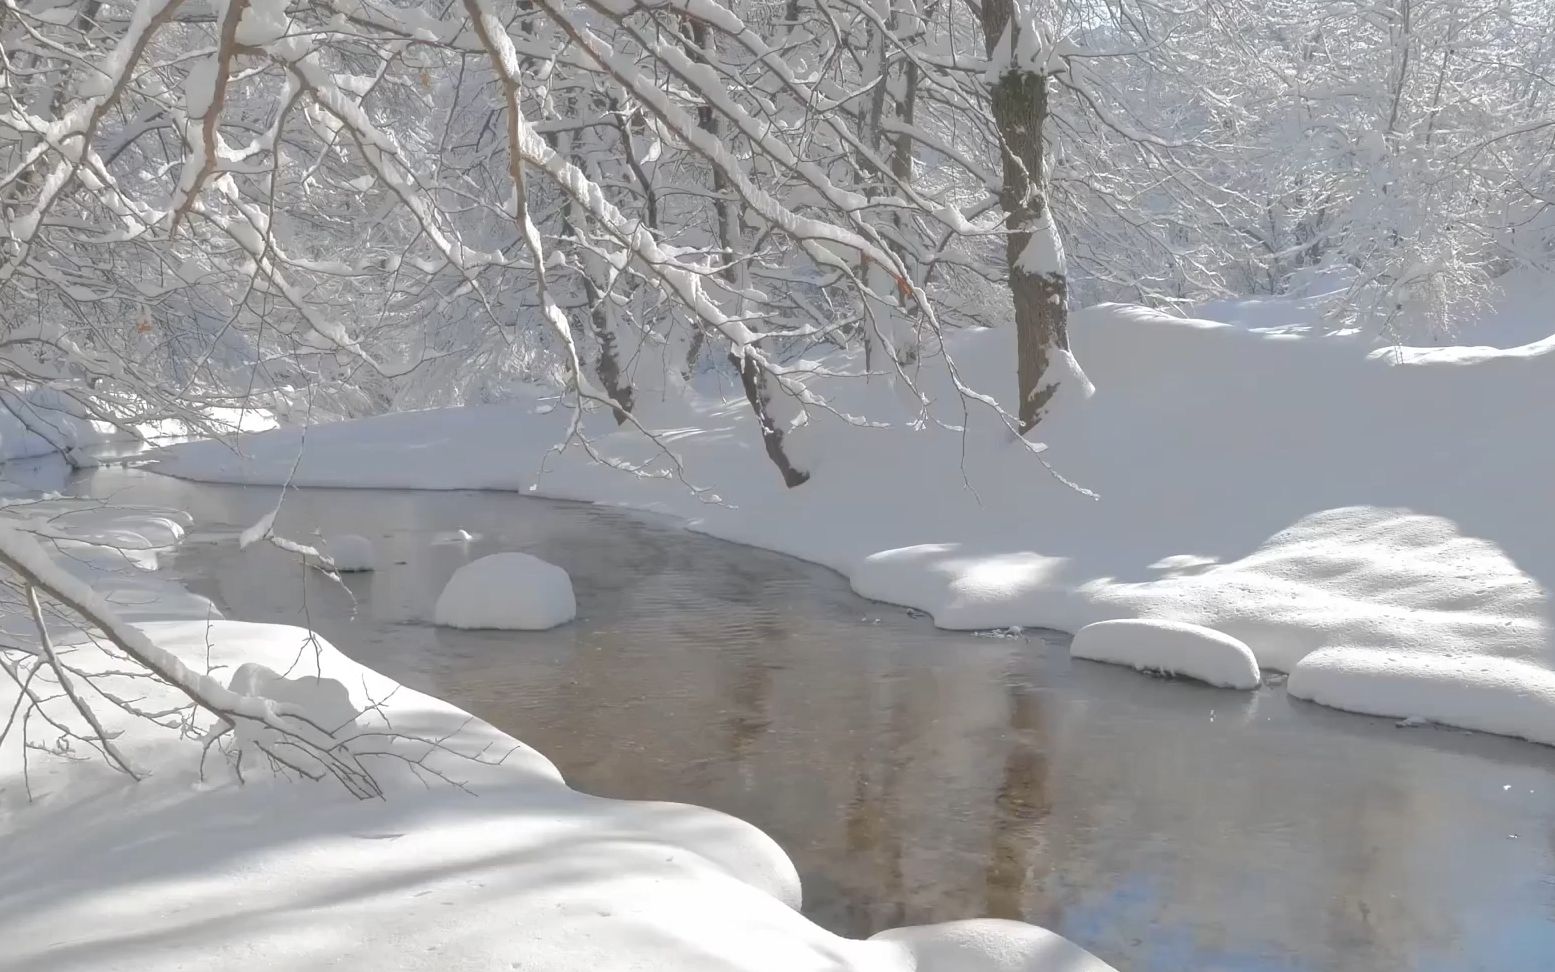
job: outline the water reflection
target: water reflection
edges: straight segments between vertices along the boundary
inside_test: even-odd
[[[608,795],[699,802],[748,818],[778,838],[801,867],[810,915],[829,927],[858,936],[892,925],[986,914],[1032,919],[1067,934],[1124,970],[1174,972],[1190,969],[1548,972],[1555,962],[1555,749],[1444,730],[1414,730],[1290,701],[1279,686],[1234,694],[1069,660],[1058,637],[990,638],[936,632],[922,620],[854,598],[834,574],[608,510],[491,494],[301,491],[288,499],[279,528],[301,535],[321,526],[373,537],[384,569],[334,586],[271,548],[237,552],[229,534],[273,505],[275,491],[204,487],[104,469],[88,485],[123,499],[185,506],[214,533],[189,545],[174,566],[236,616],[312,624],[348,653],[404,682],[453,701],[544,750],[579,788]],[[579,621],[550,633],[453,632],[422,623],[448,574],[475,555],[521,548],[568,568],[578,589]],[[479,535],[469,544],[433,544],[434,534],[461,527]]]
[[[983,911],[991,917],[1016,919],[1041,912],[1043,924],[1060,924],[1057,913],[1049,914],[1050,902],[1028,902],[1027,891],[1031,885],[1040,891],[1044,882],[1030,872],[1049,860],[1042,823],[1050,814],[1048,748],[1037,694],[1013,682],[1008,688],[1009,734],[998,791],[995,797],[993,835],[988,856],[987,895]]]

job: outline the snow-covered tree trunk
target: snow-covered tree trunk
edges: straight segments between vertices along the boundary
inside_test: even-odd
[[[1038,424],[1067,370],[1057,366],[1068,359],[1067,314],[1067,283],[1062,249],[1050,208],[1044,172],[1044,127],[1049,115],[1047,48],[1027,4],[1016,0],[985,0],[982,10],[983,27],[990,62],[992,114],[1001,140],[1002,174],[1000,202],[1005,213],[1006,255],[1017,337],[1018,420],[1023,433]]]
[[[611,292],[612,276],[610,265],[593,246],[583,245],[584,233],[588,218],[585,208],[576,198],[569,198],[564,223],[564,234],[577,244],[580,255],[578,271],[583,302],[588,312],[591,330],[596,343],[595,372],[601,387],[612,402],[612,411],[618,424],[625,424],[634,405],[634,391],[629,380],[624,376],[620,358],[621,344],[614,298]],[[568,132],[563,137],[574,165],[592,179],[600,182],[598,171],[578,148],[579,135]],[[571,106],[575,115],[577,105]]]
[[[877,21],[867,25],[869,39],[861,68],[862,78],[879,77],[860,113],[859,126],[868,153],[860,153],[859,169],[874,176],[867,184],[870,196],[887,199],[898,194],[897,189],[912,182],[912,131],[918,83],[918,62],[912,58],[891,58],[887,43],[888,37],[900,44],[904,19],[916,30],[918,16],[915,9],[902,10],[896,0],[874,0],[873,11]],[[894,295],[894,303],[873,306],[866,300],[862,332],[866,371],[884,370],[890,376],[898,365],[910,363],[918,355],[912,327],[907,317],[907,287],[898,284],[892,270],[866,258],[858,271],[868,291],[876,295]],[[893,207],[886,216],[892,229],[887,242],[906,263],[907,253],[902,243],[907,231],[901,211]],[[895,120],[897,133],[887,141],[886,120],[888,111]]]
[[[732,280],[734,271],[734,255],[731,249],[731,208],[730,189],[727,178],[719,167],[713,165],[711,175],[715,221],[718,230],[724,278]],[[687,52],[693,61],[705,65],[713,53],[713,39],[705,23],[688,19],[681,28],[687,42]],[[704,348],[705,334],[699,323],[694,320],[690,323],[693,329],[685,366],[685,377],[690,380]],[[704,131],[717,139],[720,127],[718,117],[711,104],[705,102],[697,107],[697,125]]]
[[[810,475],[794,466],[784,446],[784,431],[775,412],[772,394],[766,373],[742,346],[737,346],[729,352],[728,360],[740,378],[742,389],[756,419],[765,451],[789,488],[802,485]],[[734,196],[733,185],[720,167],[715,164],[712,168],[713,203],[720,260],[720,272],[735,303],[743,305],[748,283],[742,271],[743,262],[739,202]],[[686,26],[688,54],[697,64],[710,64],[716,53],[714,36],[703,22],[692,20]],[[722,126],[712,104],[709,100],[698,107],[697,122],[699,128],[718,140]],[[702,330],[698,328],[688,358],[688,372],[700,351]],[[742,319],[747,315],[742,305],[735,315]]]

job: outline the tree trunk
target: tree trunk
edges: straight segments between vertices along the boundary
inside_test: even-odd
[[[574,199],[569,201],[563,217],[563,235],[579,243],[582,296],[590,317],[590,325],[597,344],[595,372],[603,390],[612,402],[612,411],[618,425],[624,425],[634,407],[634,392],[629,380],[624,381],[619,355],[619,341],[616,333],[612,299],[608,292],[610,269],[608,263],[596,253],[581,245],[588,218],[581,204]],[[592,168],[584,152],[576,145],[576,135],[567,133],[564,146],[559,143],[551,146],[570,156],[574,164],[583,172]],[[568,105],[571,114],[576,115],[576,103]],[[591,176],[597,180],[599,173],[591,172]]]
[[[738,374],[747,400],[757,421],[766,452],[790,489],[809,480],[809,473],[795,468],[786,454],[783,431],[772,413],[772,402],[766,372],[753,357],[736,348],[728,358]],[[737,302],[743,305],[744,282],[737,257],[740,234],[738,202],[730,198],[732,188],[723,173],[715,166],[712,173],[712,184],[719,245],[723,262],[721,272]],[[693,59],[703,63],[713,54],[713,38],[706,25],[699,21],[690,21],[688,38],[695,46],[687,51]],[[719,132],[718,117],[711,105],[705,104],[698,107],[698,126],[717,138]],[[701,332],[697,329],[687,364],[689,374],[701,347]]]
[[[591,324],[598,346],[596,366],[596,374],[603,389],[614,403],[613,412],[618,424],[625,424],[634,406],[634,393],[631,383],[623,380],[619,359],[618,340],[613,326],[610,295],[601,291],[595,275],[605,273],[602,260],[590,252],[583,257],[585,271],[582,279],[585,299],[590,308]]]
[[[1010,64],[991,89],[992,115],[1001,139],[1002,169],[1001,205],[1006,215],[1006,254],[1017,336],[1018,419],[1021,432],[1027,432],[1039,422],[1059,383],[1059,375],[1049,375],[1050,366],[1067,348],[1067,281],[1046,191],[1043,152],[1043,127],[1048,115],[1047,75],[1016,63],[1007,52],[1001,58]],[[982,20],[989,58],[998,60],[998,51],[1007,43],[1007,51],[1021,50],[1019,33],[1035,29],[1035,24],[1012,21],[1013,0],[984,0]]]
[[[784,434],[770,414],[770,395],[767,385],[765,373],[753,359],[737,352],[731,352],[728,359],[738,372],[747,399],[757,420],[766,453],[779,471],[787,487],[792,488],[802,484],[810,478],[810,473],[795,468],[787,456],[783,443]]]
[[[897,117],[904,130],[898,133],[891,145],[889,166],[894,179],[900,183],[909,183],[913,177],[913,154],[914,142],[908,130],[915,125],[919,80],[919,66],[916,60],[906,58],[903,71],[901,96],[896,103]],[[903,337],[907,339],[898,350],[901,364],[906,365],[916,361],[920,353],[917,334],[904,332]],[[907,5],[911,12],[914,34],[922,30],[922,13],[915,1]],[[906,229],[901,211],[892,209],[891,219],[899,238],[905,235]],[[900,253],[910,278],[916,278],[919,271],[906,251]],[[908,307],[908,293],[898,289],[898,306],[905,318]]]
[[[882,197],[897,195],[897,185],[911,182],[913,139],[907,131],[888,137],[884,129],[887,111],[908,128],[914,123],[919,72],[916,60],[901,57],[893,64],[888,56],[887,33],[900,34],[904,18],[912,25],[909,36],[917,30],[922,18],[915,0],[875,0],[874,9],[883,17],[883,27],[872,24],[861,71],[863,77],[880,76],[857,119],[866,151],[859,153],[858,165],[872,176],[865,190],[867,195]],[[866,375],[879,366],[888,373],[896,366],[911,364],[918,356],[917,337],[908,319],[908,292],[897,283],[894,273],[867,257],[861,258],[859,276],[871,293],[892,295],[895,306],[883,306],[872,314],[865,296],[861,329]],[[903,217],[899,209],[892,207],[887,216],[895,231],[885,243],[907,265],[908,255],[896,243],[905,235]],[[883,345],[890,359],[882,361],[876,350]]]

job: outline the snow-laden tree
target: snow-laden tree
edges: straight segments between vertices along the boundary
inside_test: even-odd
[[[1549,266],[1553,236],[1549,208],[1555,194],[1551,24],[1555,5],[1546,0],[1467,4],[1445,0],[1248,0],[1228,7],[1187,40],[1228,109],[1229,145],[1197,166],[1225,188],[1218,218],[1201,224],[1210,264],[1229,291],[1320,295],[1332,321],[1392,338],[1442,335],[1484,303],[1492,278],[1517,265]]]
[[[0,379],[17,391],[48,387],[54,406],[129,428],[170,416],[202,429],[233,406],[334,415],[498,398],[518,380],[551,383],[575,413],[602,408],[634,428],[638,404],[717,371],[741,390],[776,469],[791,486],[807,477],[784,443],[809,412],[831,408],[815,378],[837,373],[897,382],[911,395],[923,367],[952,368],[939,337],[948,326],[1013,324],[1017,337],[1015,429],[1032,429],[1060,383],[1078,376],[1065,340],[1068,301],[1124,298],[1176,305],[1224,292],[1328,290],[1336,321],[1394,331],[1458,316],[1506,266],[1548,260],[1550,0],[1467,6],[1439,0],[988,0],[664,0],[560,0],[444,6],[382,0],[70,0],[36,0],[0,10]],[[993,401],[961,386],[979,409]]]

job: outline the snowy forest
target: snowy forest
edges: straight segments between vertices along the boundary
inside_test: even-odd
[[[174,418],[203,429],[229,407],[336,416],[500,400],[515,381],[548,383],[575,408],[608,407],[629,423],[636,401],[711,371],[739,380],[778,471],[794,486],[805,474],[783,455],[782,434],[803,410],[827,407],[796,361],[856,347],[864,354],[835,370],[903,381],[943,362],[947,330],[1014,324],[1020,393],[1000,404],[1023,432],[1037,424],[1051,392],[1069,378],[1067,306],[1124,300],[1177,311],[1226,295],[1318,296],[1325,323],[1394,341],[1444,338],[1483,305],[1496,277],[1551,260],[1552,18],[1548,3],[1365,2],[617,4],[566,3],[437,9],[410,4],[302,4],[265,0],[198,8],[181,4],[8,5],[4,31],[4,377],[13,387],[50,386],[71,413],[131,429]]]
[[[1547,879],[1555,864],[1555,216],[1555,0],[0,0],[0,969],[424,968],[842,969],[962,972],[1234,969],[1546,972],[1555,958]]]

